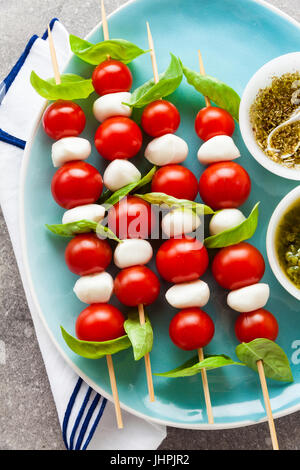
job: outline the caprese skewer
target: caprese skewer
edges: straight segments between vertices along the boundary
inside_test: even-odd
[[[241,343],[248,343],[258,338],[264,338],[275,341],[278,334],[278,324],[276,319],[269,311],[264,308],[269,298],[270,292],[268,284],[259,283],[265,272],[265,263],[263,257],[257,248],[245,242],[223,248],[218,252],[213,261],[212,270],[214,276],[219,285],[230,291],[227,297],[227,306],[240,313],[235,324],[235,332],[238,339]],[[265,375],[263,361],[258,359],[256,363],[260,379],[268,420],[273,449],[278,450],[279,448]]]
[[[99,342],[111,341],[124,335],[124,317],[118,309],[108,303],[113,291],[113,278],[104,271],[110,263],[112,256],[111,249],[107,241],[100,240],[95,234],[78,235],[68,244],[65,254],[66,263],[71,271],[80,276],[74,287],[74,292],[81,301],[90,305],[79,314],[76,323],[76,334],[80,341]],[[103,207],[94,204],[102,192],[103,184],[101,175],[93,166],[85,162],[76,160],[83,160],[89,156],[90,146],[85,139],[74,142],[74,136],[71,142],[66,138],[55,143],[52,149],[52,157],[54,166],[62,165],[53,177],[51,187],[53,196],[57,203],[68,210],[63,216],[63,223],[85,219],[99,222],[104,216],[105,211]],[[123,428],[123,423],[113,363],[111,354],[106,354],[107,364],[114,401],[117,422],[118,428]],[[48,26],[49,45],[56,83],[60,83],[60,77],[52,35]],[[65,122],[62,115],[58,121],[62,127]]]

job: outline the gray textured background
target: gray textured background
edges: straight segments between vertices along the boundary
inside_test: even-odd
[[[38,346],[12,249],[4,220],[0,213],[0,339],[6,343],[6,365],[0,365],[0,449],[64,449],[60,428],[48,380]],[[32,34],[42,34],[51,17],[58,17],[73,34],[84,36],[93,28],[100,15],[99,0],[0,0],[0,29],[1,33],[0,52],[1,63],[0,68],[0,80],[5,77],[18,58]],[[263,449],[270,448],[270,441],[267,423],[235,430],[217,431],[194,431],[169,428],[167,437],[160,449]],[[281,449],[300,449],[300,413],[296,413],[275,421]],[[273,4],[300,21],[300,0],[272,0],[268,3]],[[111,12],[126,1],[106,0],[107,13]]]

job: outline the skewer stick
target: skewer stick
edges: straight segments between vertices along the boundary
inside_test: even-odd
[[[102,24],[104,40],[109,40],[109,33],[108,26],[105,9],[104,4],[104,0],[101,0],[101,8]]]
[[[61,80],[58,63],[55,49],[53,40],[52,33],[48,24],[48,35],[50,52],[51,58],[54,74],[54,76],[56,84],[61,84]]]
[[[110,380],[111,387],[114,400],[115,409],[117,424],[118,428],[121,429],[123,428],[123,423],[120,405],[117,387],[116,380],[113,363],[112,357],[111,355],[107,355],[106,357]]]
[[[147,379],[148,389],[150,399],[150,403],[155,401],[154,391],[151,368],[150,355],[149,353],[146,353],[144,357],[145,361],[145,366]],[[140,322],[141,326],[145,324],[145,319],[144,308],[142,304],[138,304],[138,310]]]
[[[201,369],[201,374],[205,399],[206,407],[208,417],[208,421],[209,425],[214,423],[214,419],[213,415],[209,389],[206,369]],[[199,359],[200,362],[204,360],[204,356],[203,349],[199,347],[198,351],[198,355]]]
[[[201,75],[205,75],[205,71],[204,66],[202,55],[200,50],[198,50],[198,54],[200,70]],[[203,97],[205,98],[206,107],[212,106],[211,105],[210,99],[207,96]]]
[[[147,28],[148,38],[148,42],[150,50],[150,53],[153,71],[154,80],[155,84],[158,83],[159,79],[156,57],[154,46],[154,44],[151,32],[150,27],[148,22],[146,22]]]
[[[271,438],[273,449],[274,450],[279,450],[279,448],[276,431],[272,412],[268,389],[266,381],[263,363],[262,359],[257,362],[258,371],[262,389],[264,400],[266,410],[267,414]]]

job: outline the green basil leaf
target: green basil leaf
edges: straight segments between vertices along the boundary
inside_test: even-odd
[[[262,359],[266,377],[280,381],[289,382],[293,382],[293,377],[288,358],[282,348],[274,342],[268,339],[262,338],[258,338],[248,343],[242,343],[236,347],[236,354],[238,358],[250,368],[257,372],[257,361]]]
[[[182,69],[178,58],[171,54],[171,61],[167,69],[164,73],[159,76],[159,82],[155,84],[153,79],[149,80],[138,88],[132,93],[130,103],[125,103],[132,107],[140,108],[145,106],[151,102],[157,100],[161,98],[169,95],[175,91],[179,86],[182,80]]]
[[[85,79],[77,75],[73,74],[65,74],[61,75],[61,84],[56,84],[53,78],[46,80],[40,78],[33,70],[31,73],[30,80],[31,84],[36,91],[40,95],[48,100],[56,100],[60,99],[67,100],[84,99],[88,97],[94,90],[91,79]]]
[[[178,199],[172,196],[170,196],[164,193],[158,193],[152,192],[154,193],[140,194],[136,194],[134,195],[152,204],[157,205],[164,205],[170,207],[177,207],[181,208],[190,209],[196,213],[200,215],[214,214],[214,211],[210,207],[203,204],[188,200],[182,199]]]
[[[108,55],[113,59],[118,60],[126,64],[129,63],[139,56],[149,51],[146,51],[141,49],[133,43],[123,39],[114,39],[103,41],[97,44],[93,44],[74,35],[70,35],[70,46],[73,53],[81,59],[86,62],[93,65],[97,65],[106,60]]]
[[[196,90],[205,96],[209,97],[216,105],[226,110],[238,121],[239,119],[239,114],[240,98],[238,94],[229,86],[223,82],[211,76],[207,75],[202,75],[182,65],[183,72],[189,84],[193,86]]]
[[[106,238],[114,240],[118,242],[118,243],[122,243],[123,241],[118,238],[112,230],[105,226],[104,226],[100,223],[98,223],[96,229],[96,234],[102,238]]]
[[[198,356],[193,357],[180,366],[174,369],[164,373],[156,373],[153,375],[174,378],[192,376],[200,373],[202,369],[211,370],[222,367],[232,365],[238,365],[243,366],[244,364],[237,362],[233,361],[229,356],[223,355],[207,355],[203,361],[199,362]]]
[[[98,223],[93,221],[85,220],[80,220],[82,221],[68,223],[64,224],[51,224],[53,225],[46,224],[46,227],[54,234],[66,237],[71,237],[77,234],[90,232],[92,231],[96,231]]]
[[[240,243],[241,241],[250,239],[254,234],[257,227],[258,221],[259,209],[258,211],[259,201],[254,207],[251,212],[248,218],[238,225],[237,226],[219,233],[219,234],[213,236],[207,237],[204,241],[206,248],[221,248]]]
[[[144,186],[151,182],[154,175],[157,169],[155,165],[147,174],[142,177],[139,181],[131,183],[116,191],[105,201],[103,205],[106,207],[115,205],[117,203],[123,198],[129,194],[132,190],[143,187]]]
[[[65,341],[71,350],[77,354],[83,357],[90,359],[98,359],[103,357],[107,355],[111,355],[123,350],[130,348],[131,344],[127,335],[118,338],[113,340],[102,342],[95,342],[85,341],[79,340],[71,335],[61,326],[62,335]]]
[[[113,231],[99,223],[93,221],[85,220],[63,224],[51,224],[53,225],[46,224],[46,227],[54,234],[66,237],[71,237],[77,234],[83,233],[87,233],[93,231],[103,238],[107,238],[112,239],[118,242],[123,242],[117,238]]]
[[[153,342],[153,332],[151,324],[149,318],[145,314],[145,324],[141,326],[138,312],[139,311],[135,310],[128,313],[128,319],[124,323],[124,328],[129,338],[133,348],[134,358],[137,361],[143,357],[152,350]]]

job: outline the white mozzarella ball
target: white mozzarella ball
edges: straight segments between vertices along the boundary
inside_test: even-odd
[[[264,283],[258,283],[243,288],[232,291],[228,294],[227,299],[227,303],[229,307],[238,312],[250,312],[264,307],[269,299],[270,292],[269,285]]]
[[[162,166],[170,164],[175,164],[183,162],[186,158],[188,154],[188,146],[186,142],[181,138],[173,134],[167,134],[160,137],[153,139],[147,146],[145,150],[145,158],[151,163],[155,165]]]
[[[139,181],[141,178],[141,174],[139,170],[132,163],[127,160],[116,159],[109,164],[106,169],[103,176],[104,183],[107,188],[113,192],[131,183]]]
[[[85,303],[89,304],[98,303],[107,303],[110,299],[112,295],[114,286],[114,282],[112,277],[109,273],[105,272],[94,274],[80,277],[76,282],[73,290],[76,295],[78,299]]]
[[[169,237],[174,237],[178,236],[182,234],[187,234],[192,232],[197,229],[201,225],[201,221],[197,214],[189,210],[184,210],[176,209],[172,210],[165,215],[162,220],[162,229],[165,234]]]
[[[129,103],[131,98],[131,93],[127,92],[117,92],[103,95],[94,102],[93,108],[93,112],[95,117],[99,122],[103,122],[105,120],[110,117],[117,116],[123,116],[127,117],[131,116],[132,112],[132,108],[122,103]]]
[[[141,239],[128,239],[118,244],[118,245],[114,253],[114,261],[115,265],[121,269],[132,266],[139,265],[143,265],[148,263],[151,259],[153,255],[153,250],[151,245],[148,241]]]
[[[88,158],[91,152],[91,146],[90,142],[86,139],[79,137],[67,137],[59,140],[55,142],[52,146],[52,159],[54,167],[61,167],[64,163],[75,160],[84,160]]]
[[[88,204],[84,205],[78,206],[66,211],[63,216],[62,221],[63,224],[75,222],[82,220],[88,220],[96,222],[100,222],[104,218],[105,214],[105,208],[98,204]]]
[[[240,153],[233,140],[231,137],[224,135],[219,135],[221,136],[216,136],[210,139],[201,145],[197,155],[199,162],[205,165],[223,161],[228,161],[233,160],[240,157]]]
[[[212,218],[210,222],[209,227],[210,235],[216,235],[224,231],[235,227],[242,223],[246,218],[240,210],[236,209],[223,209],[215,214]]]
[[[168,289],[165,296],[168,303],[175,308],[179,309],[193,307],[203,307],[209,302],[210,292],[208,284],[201,280],[195,280],[197,281],[188,282],[175,285]]]

